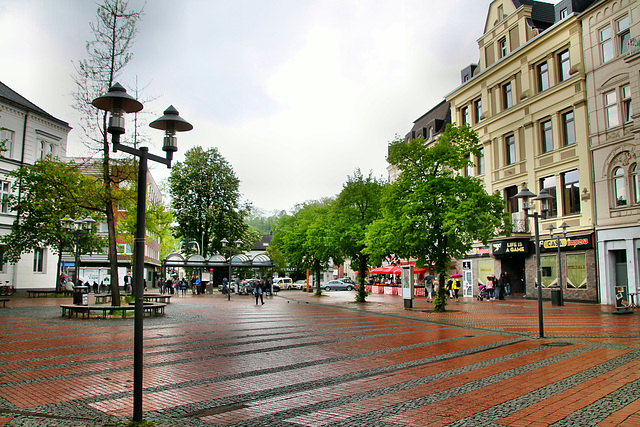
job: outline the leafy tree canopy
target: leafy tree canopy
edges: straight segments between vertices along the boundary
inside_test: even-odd
[[[18,219],[13,224],[11,233],[2,237],[1,242],[4,246],[4,257],[6,261],[17,262],[21,255],[38,248],[49,247],[54,251],[73,247],[75,238],[61,227],[60,220],[68,215],[74,218],[84,217],[102,212],[102,186],[93,178],[82,174],[75,163],[67,163],[47,158],[32,165],[27,165],[8,174],[10,178],[15,180],[14,191],[4,202],[7,208],[18,213]],[[103,247],[105,242],[97,236],[91,234],[83,238],[81,249],[85,252],[95,251]]]
[[[382,179],[377,179],[370,174],[365,177],[360,170],[356,169],[353,176],[349,176],[335,202],[332,206],[331,221],[332,240],[336,245],[343,257],[351,260],[358,270],[359,285],[356,301],[364,303],[366,294],[364,286],[364,280],[368,265],[369,254],[365,250],[366,246],[365,235],[368,226],[379,217],[382,195],[385,184]]]
[[[256,240],[257,233],[250,232],[245,220],[250,207],[240,202],[239,181],[231,166],[215,147],[205,151],[202,147],[194,147],[186,152],[184,162],[176,163],[172,168],[169,180],[169,188],[172,199],[172,209],[178,224],[177,237],[196,240],[202,247],[202,251],[207,255],[218,252],[222,248],[220,241],[224,238],[231,242],[241,239],[244,243],[243,249],[249,248]]]
[[[469,251],[473,243],[479,241],[486,243],[500,232],[508,233],[510,224],[508,216],[504,209],[504,201],[498,193],[490,195],[485,191],[482,181],[474,177],[464,176],[459,172],[469,164],[471,155],[480,156],[479,141],[475,132],[465,126],[448,125],[442,136],[428,147],[422,137],[407,142],[398,138],[390,144],[388,162],[399,169],[398,179],[390,185],[384,195],[381,219],[374,222],[367,232],[367,251],[379,260],[391,255],[401,258],[414,257],[419,265],[434,263],[442,285],[452,258],[461,258]],[[434,304],[434,309],[443,310],[447,300],[442,298]]]

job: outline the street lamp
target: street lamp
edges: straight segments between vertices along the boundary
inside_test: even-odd
[[[540,218],[545,219],[548,211],[548,207],[547,202],[553,198],[546,189],[542,189],[537,196],[533,193],[524,185],[520,192],[513,197],[523,200],[523,209],[526,218],[534,218],[535,238],[536,260],[536,277],[538,288],[538,306],[539,328],[539,337],[544,338],[543,316],[542,301],[542,281],[540,261],[539,223]],[[537,212],[529,213],[530,207],[528,200],[533,197],[533,201],[541,200],[541,214]]]
[[[229,259],[229,264],[228,283],[228,287],[227,291],[230,292],[231,280],[231,270],[232,252],[234,249],[230,245],[228,249],[230,254]],[[234,250],[240,251],[239,250],[243,243],[240,239],[239,239],[235,241],[235,242],[237,249]],[[229,242],[226,238],[221,239],[222,248],[224,249]]]
[[[137,200],[136,232],[134,240],[135,263],[133,279],[135,302],[134,339],[134,404],[133,422],[142,422],[142,387],[143,365],[143,328],[144,308],[143,304],[144,282],[145,224],[148,159],[164,164],[170,169],[173,155],[177,150],[177,143],[176,132],[187,131],[194,129],[192,125],[179,116],[178,112],[173,106],[169,106],[164,112],[163,116],[150,123],[150,127],[165,131],[163,150],[166,154],[165,158],[148,153],[148,147],[135,148],[120,143],[120,135],[125,133],[124,113],[134,113],[142,110],[144,105],[126,93],[126,89],[116,82],[108,91],[108,93],[93,100],[92,105],[99,109],[110,113],[109,123],[106,131],[112,135],[113,152],[122,151],[139,157]]]
[[[562,273],[561,252],[561,248],[560,233],[556,239],[557,253],[558,261],[557,259],[558,279],[557,283],[560,290],[560,299],[559,304],[564,306],[562,283]],[[559,227],[562,231],[563,235],[566,241],[568,224],[564,221]],[[557,228],[551,223],[547,228],[549,231],[551,239],[554,237],[554,230]]]
[[[90,216],[83,218],[74,219],[67,215],[60,220],[61,226],[69,233],[75,235],[75,253],[74,266],[75,266],[73,282],[75,286],[79,286],[78,280],[79,276],[80,250],[80,237],[83,235],[88,235],[96,221]]]

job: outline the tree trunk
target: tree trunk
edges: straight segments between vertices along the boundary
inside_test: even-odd
[[[368,265],[367,258],[368,257],[360,255],[359,260],[359,271],[358,282],[359,286],[357,291],[356,302],[366,302],[365,276]]]

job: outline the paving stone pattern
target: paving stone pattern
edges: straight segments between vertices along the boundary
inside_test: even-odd
[[[545,338],[539,338],[537,302],[516,296],[504,301],[479,301],[468,299],[449,303],[447,313],[431,313],[425,299],[415,300],[413,309],[405,310],[400,296],[371,295],[366,304],[353,303],[353,292],[331,292],[321,298],[295,290],[265,299],[266,304],[257,306],[251,296],[233,296],[230,302],[222,295],[175,297],[163,317],[147,317],[144,321],[144,413],[157,426],[288,426],[292,427],[359,426],[640,426],[640,317],[636,314],[612,315],[613,307],[572,303],[558,308],[544,302]],[[13,297],[6,309],[0,309],[0,426],[110,426],[130,419],[132,413],[133,347],[133,319],[63,318],[59,306],[69,299]]]

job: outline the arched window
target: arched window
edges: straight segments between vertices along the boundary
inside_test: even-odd
[[[631,188],[632,204],[640,204],[640,176],[638,172],[638,168],[637,164],[632,164],[630,171],[630,178]]]
[[[626,186],[624,170],[620,166],[614,169],[612,176],[613,190],[613,194],[615,198],[614,206],[623,206],[627,205]]]

